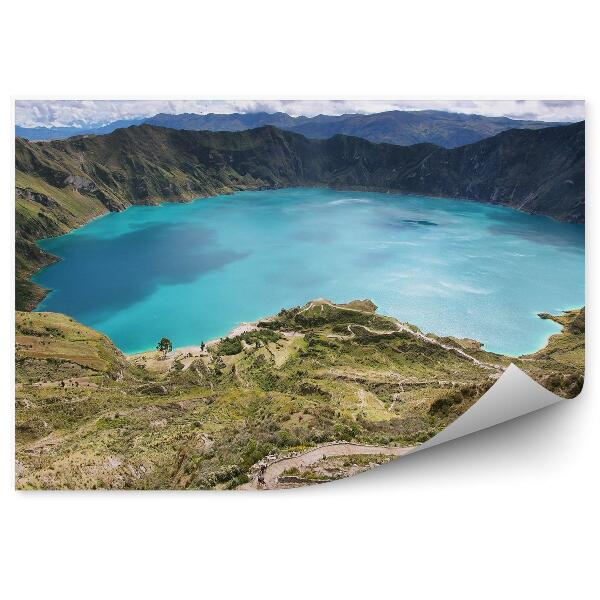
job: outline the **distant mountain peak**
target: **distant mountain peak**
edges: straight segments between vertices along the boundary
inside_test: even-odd
[[[148,118],[117,121],[97,127],[79,128],[16,128],[16,135],[32,140],[59,139],[82,134],[106,134],[118,128],[143,123],[176,129],[218,131],[239,131],[269,125],[285,130],[292,131],[314,139],[325,139],[337,134],[349,135],[366,139],[373,142],[382,142],[401,145],[410,145],[418,143],[432,143],[448,148],[473,143],[511,128],[526,129],[539,129],[563,124],[460,113],[453,113],[436,110],[416,110],[412,111],[393,110],[385,112],[367,114],[357,113],[337,115],[291,116],[283,112],[268,113],[263,111],[248,113],[183,113],[177,114],[161,113]]]

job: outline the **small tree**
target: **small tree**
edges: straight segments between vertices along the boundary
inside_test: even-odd
[[[172,344],[171,342],[168,338],[164,337],[158,342],[157,346],[157,350],[162,353],[162,359],[166,358],[167,353],[171,351],[172,351]]]
[[[200,346],[202,353],[205,349],[205,345],[204,341],[202,341]]]

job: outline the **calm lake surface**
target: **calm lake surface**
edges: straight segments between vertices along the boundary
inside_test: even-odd
[[[63,312],[108,335],[126,354],[151,349],[163,335],[170,338],[176,348],[223,336],[241,321],[251,321],[321,296],[337,302],[370,297],[382,312],[415,324],[427,332],[479,339],[491,351],[516,355],[536,350],[560,327],[537,317],[538,312],[555,312],[584,305],[584,228],[503,208],[468,202],[400,195],[311,189],[290,189],[238,193],[182,204],[165,203],[159,207],[132,207],[121,213],[110,213],[67,235],[39,242],[44,249],[64,259],[36,274],[34,281],[53,290],[36,310]]]

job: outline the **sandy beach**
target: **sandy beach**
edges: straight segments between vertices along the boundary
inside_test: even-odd
[[[195,359],[205,359],[209,357],[209,352],[206,350],[226,338],[233,338],[247,332],[258,330],[258,321],[254,322],[243,322],[236,326],[223,337],[210,340],[204,343],[204,350],[200,344],[175,348],[163,358],[158,350],[150,350],[143,352],[130,354],[126,355],[127,360],[139,366],[143,365],[148,368],[154,371],[166,371],[170,370],[174,362],[180,361],[186,369]]]

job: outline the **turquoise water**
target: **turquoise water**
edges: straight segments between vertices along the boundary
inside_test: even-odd
[[[312,189],[288,189],[237,193],[183,204],[166,203],[158,207],[132,207],[124,212],[108,214],[65,236],[41,241],[40,246],[63,259],[39,272],[33,280],[53,290],[37,309],[65,313],[108,335],[126,354],[151,349],[162,336],[168,336],[177,348],[222,336],[241,321],[251,321],[321,296],[339,302],[370,297],[384,313],[415,324],[427,332],[479,339],[490,350],[513,355],[537,350],[558,327],[537,317],[537,312],[554,312],[584,305],[584,228],[508,209],[469,202],[399,195]]]

